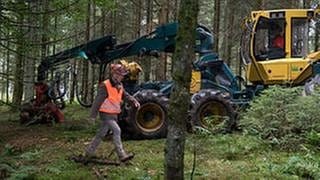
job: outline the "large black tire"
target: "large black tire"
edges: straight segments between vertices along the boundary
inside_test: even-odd
[[[237,118],[237,114],[235,110],[230,101],[230,97],[228,93],[227,93],[212,89],[204,89],[193,95],[191,99],[191,109],[190,113],[191,119],[191,123],[194,128],[199,127],[199,126],[213,132],[230,132],[237,127],[236,118]],[[210,117],[210,122],[205,118]]]
[[[167,131],[167,111],[169,103],[168,98],[161,93],[154,90],[143,90],[135,94],[135,98],[139,101],[140,105],[139,111],[131,105],[126,106],[127,116],[126,121],[129,127],[126,128],[134,139],[148,139],[161,138],[166,137]]]

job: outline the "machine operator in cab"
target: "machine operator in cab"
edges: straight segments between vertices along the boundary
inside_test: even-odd
[[[270,27],[272,29],[271,34],[272,32],[272,36],[270,49],[268,53],[268,58],[271,59],[284,58],[285,56],[285,42],[284,31],[284,27],[280,27],[282,26],[278,24],[275,24]]]
[[[272,42],[272,47],[277,48],[282,48],[280,49],[284,50],[284,32],[282,28],[278,26],[276,32],[276,34]]]

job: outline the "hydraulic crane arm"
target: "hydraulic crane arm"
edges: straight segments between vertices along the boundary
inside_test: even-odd
[[[91,41],[88,43],[66,50],[54,55],[45,58],[41,63],[38,68],[38,81],[41,81],[45,79],[47,70],[52,67],[61,64],[66,63],[69,58],[73,58],[79,56],[89,60],[92,64],[107,64],[113,60],[125,57],[136,55],[140,56],[145,55],[157,56],[161,52],[168,52],[173,53],[175,46],[175,38],[177,34],[178,27],[178,23],[168,23],[170,24],[163,25],[156,28],[156,30],[147,35],[141,37],[134,41],[122,44],[117,45],[115,36],[106,36],[96,40]],[[196,30],[197,40],[195,47],[195,52],[202,54],[212,53],[213,37],[210,31],[206,27],[199,25]]]
[[[173,53],[175,46],[175,38],[177,34],[178,27],[178,23],[171,23],[159,27],[154,31],[147,35],[141,37],[135,41],[115,46],[114,50],[105,51],[104,56],[103,63],[107,63],[115,59],[121,58],[134,55],[142,56],[143,55],[157,56],[159,52],[166,52]],[[199,25],[196,30],[197,40],[195,47],[195,52],[200,53],[205,53],[212,52],[213,37],[210,31],[206,27]]]
[[[116,41],[115,36],[111,35],[109,35],[99,39],[91,41],[85,44],[80,45],[76,47],[63,51],[51,56],[49,56],[42,60],[39,66],[38,67],[38,81],[42,81],[45,80],[47,70],[55,66],[62,64],[68,63],[68,59],[73,58],[80,56],[85,56],[90,59],[90,61],[94,62],[95,58],[98,57],[102,56],[106,49],[110,48],[111,50],[116,43]]]

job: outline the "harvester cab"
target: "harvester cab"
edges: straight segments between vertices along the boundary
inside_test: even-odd
[[[281,10],[271,10],[253,11],[249,19],[246,24],[241,43],[241,52],[242,60],[246,73],[247,80],[253,84],[270,85],[277,84],[295,86],[304,84],[310,78],[319,73],[318,62],[320,58],[320,53],[319,49],[315,49],[316,45],[316,23],[319,19],[319,9],[285,9]]]

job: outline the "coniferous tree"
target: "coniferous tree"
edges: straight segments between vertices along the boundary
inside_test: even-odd
[[[16,38],[16,43],[17,41],[16,48],[16,53],[14,77],[13,97],[12,101],[15,106],[19,106],[21,103],[23,95],[23,85],[24,69],[23,71],[24,65],[24,52],[25,54],[24,47],[25,40],[24,33],[25,35],[23,25],[25,18],[24,12],[18,10],[18,12],[14,12],[17,14],[17,20],[18,24]],[[23,1],[19,1],[18,3],[17,1],[17,7],[23,9],[25,9],[25,4]]]

